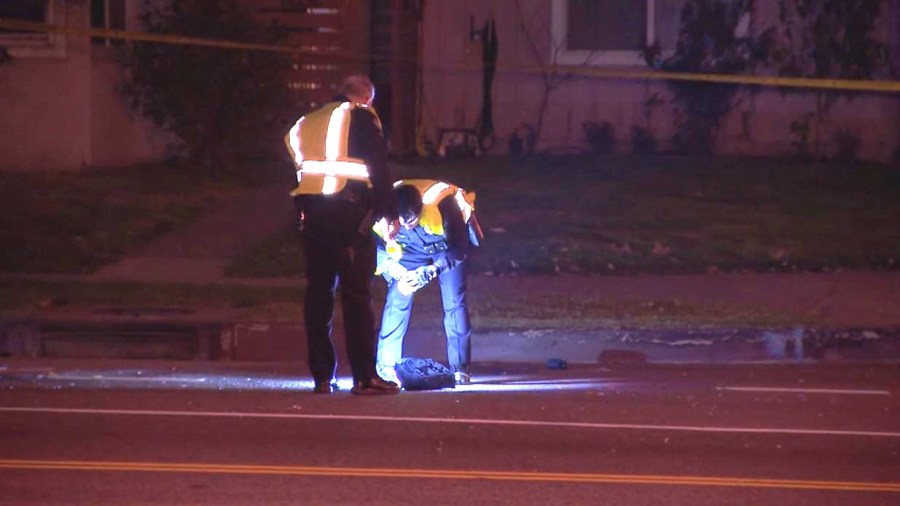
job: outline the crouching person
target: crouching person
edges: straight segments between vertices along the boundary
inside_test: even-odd
[[[475,196],[454,185],[439,181],[412,179],[395,182],[394,186],[401,226],[393,240],[388,239],[386,222],[377,222],[374,228],[377,238],[377,273],[383,276],[388,285],[377,348],[378,374],[387,379],[396,380],[394,368],[402,359],[403,340],[408,328],[415,293],[436,278],[440,287],[448,364],[458,384],[470,383],[471,328],[466,299],[466,264],[470,249],[480,241],[481,231],[473,212]]]

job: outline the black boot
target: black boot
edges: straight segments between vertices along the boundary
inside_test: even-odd
[[[351,391],[352,394],[357,395],[385,395],[400,393],[400,386],[394,382],[384,380],[377,376],[376,376],[366,381],[357,381]]]
[[[317,394],[329,394],[333,392],[338,389],[337,381],[334,379],[326,381],[316,381],[315,386],[313,392]]]

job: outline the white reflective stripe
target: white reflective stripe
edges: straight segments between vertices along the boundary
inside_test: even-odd
[[[316,174],[332,176],[338,176],[360,178],[368,178],[369,174],[366,165],[361,163],[348,161],[330,160],[320,161],[322,160],[305,160],[299,172],[304,172],[310,174]]]
[[[373,226],[373,230],[381,236],[383,237],[387,236],[388,228],[388,224],[386,218],[382,218],[376,222]]]
[[[437,198],[445,189],[449,188],[449,185],[443,182],[437,182],[427,189],[423,194],[422,200],[423,204],[428,205],[433,203]]]
[[[396,188],[404,184],[406,184],[401,180],[399,180],[393,183],[393,187]]]
[[[303,171],[300,170],[296,171],[296,178],[298,183],[300,183],[302,179],[302,172]]]
[[[301,148],[299,132],[301,124],[305,117],[301,117],[290,130],[289,135],[289,139],[290,145],[294,152],[295,162],[298,166],[302,163],[303,159]]]
[[[330,195],[334,193],[336,189],[337,183],[337,178],[333,176],[325,176],[323,182],[322,190],[322,194],[326,195]]]
[[[463,213],[464,221],[468,222],[469,219],[473,210],[471,205],[465,199],[461,189],[455,193],[455,199],[462,213]]]
[[[326,139],[325,148],[325,156],[327,160],[335,160],[344,156],[346,152],[345,140],[343,134],[344,125],[350,113],[350,104],[347,101],[333,110],[329,122]]]

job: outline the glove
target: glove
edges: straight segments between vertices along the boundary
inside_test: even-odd
[[[405,296],[409,296],[418,290],[420,287],[413,285],[412,280],[412,273],[407,273],[407,275],[400,279],[396,281],[398,290],[401,294]]]
[[[398,281],[398,290],[404,295],[409,295],[417,291],[425,286],[438,275],[437,267],[430,265],[428,266],[422,266],[412,271],[407,271],[405,275]]]
[[[399,280],[405,276],[409,271],[398,262],[391,262],[387,264],[385,271],[391,278],[395,280]]]
[[[433,265],[429,265],[427,266],[421,266],[413,271],[414,284],[419,286],[419,288],[423,287],[426,285],[438,275],[437,267]]]

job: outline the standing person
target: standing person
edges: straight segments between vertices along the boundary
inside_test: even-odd
[[[382,135],[380,120],[371,105],[375,94],[374,86],[366,76],[355,75],[347,78],[340,87],[340,94],[329,103],[299,119],[284,138],[296,166],[298,186],[291,192],[299,215],[302,243],[306,264],[307,289],[304,306],[309,364],[315,382],[314,393],[332,393],[336,388],[335,372],[337,364],[331,336],[336,288],[340,285],[347,351],[354,382],[351,392],[358,395],[396,394],[400,389],[397,383],[383,380],[376,374],[375,351],[376,339],[370,289],[375,263],[375,245],[370,229],[376,218],[386,220],[389,236],[399,230],[396,202],[392,195],[386,143]]]
[[[457,186],[440,181],[411,179],[397,182],[394,190],[399,207],[399,218],[402,228],[392,240],[387,221],[378,222],[374,228],[377,238],[377,272],[387,280],[388,287],[379,336],[377,357],[379,375],[396,379],[394,368],[402,357],[403,339],[408,329],[415,292],[437,277],[440,286],[448,364],[458,384],[470,383],[471,328],[466,299],[466,261],[472,245],[477,245],[480,238],[480,230],[473,215],[475,194],[466,192]]]

